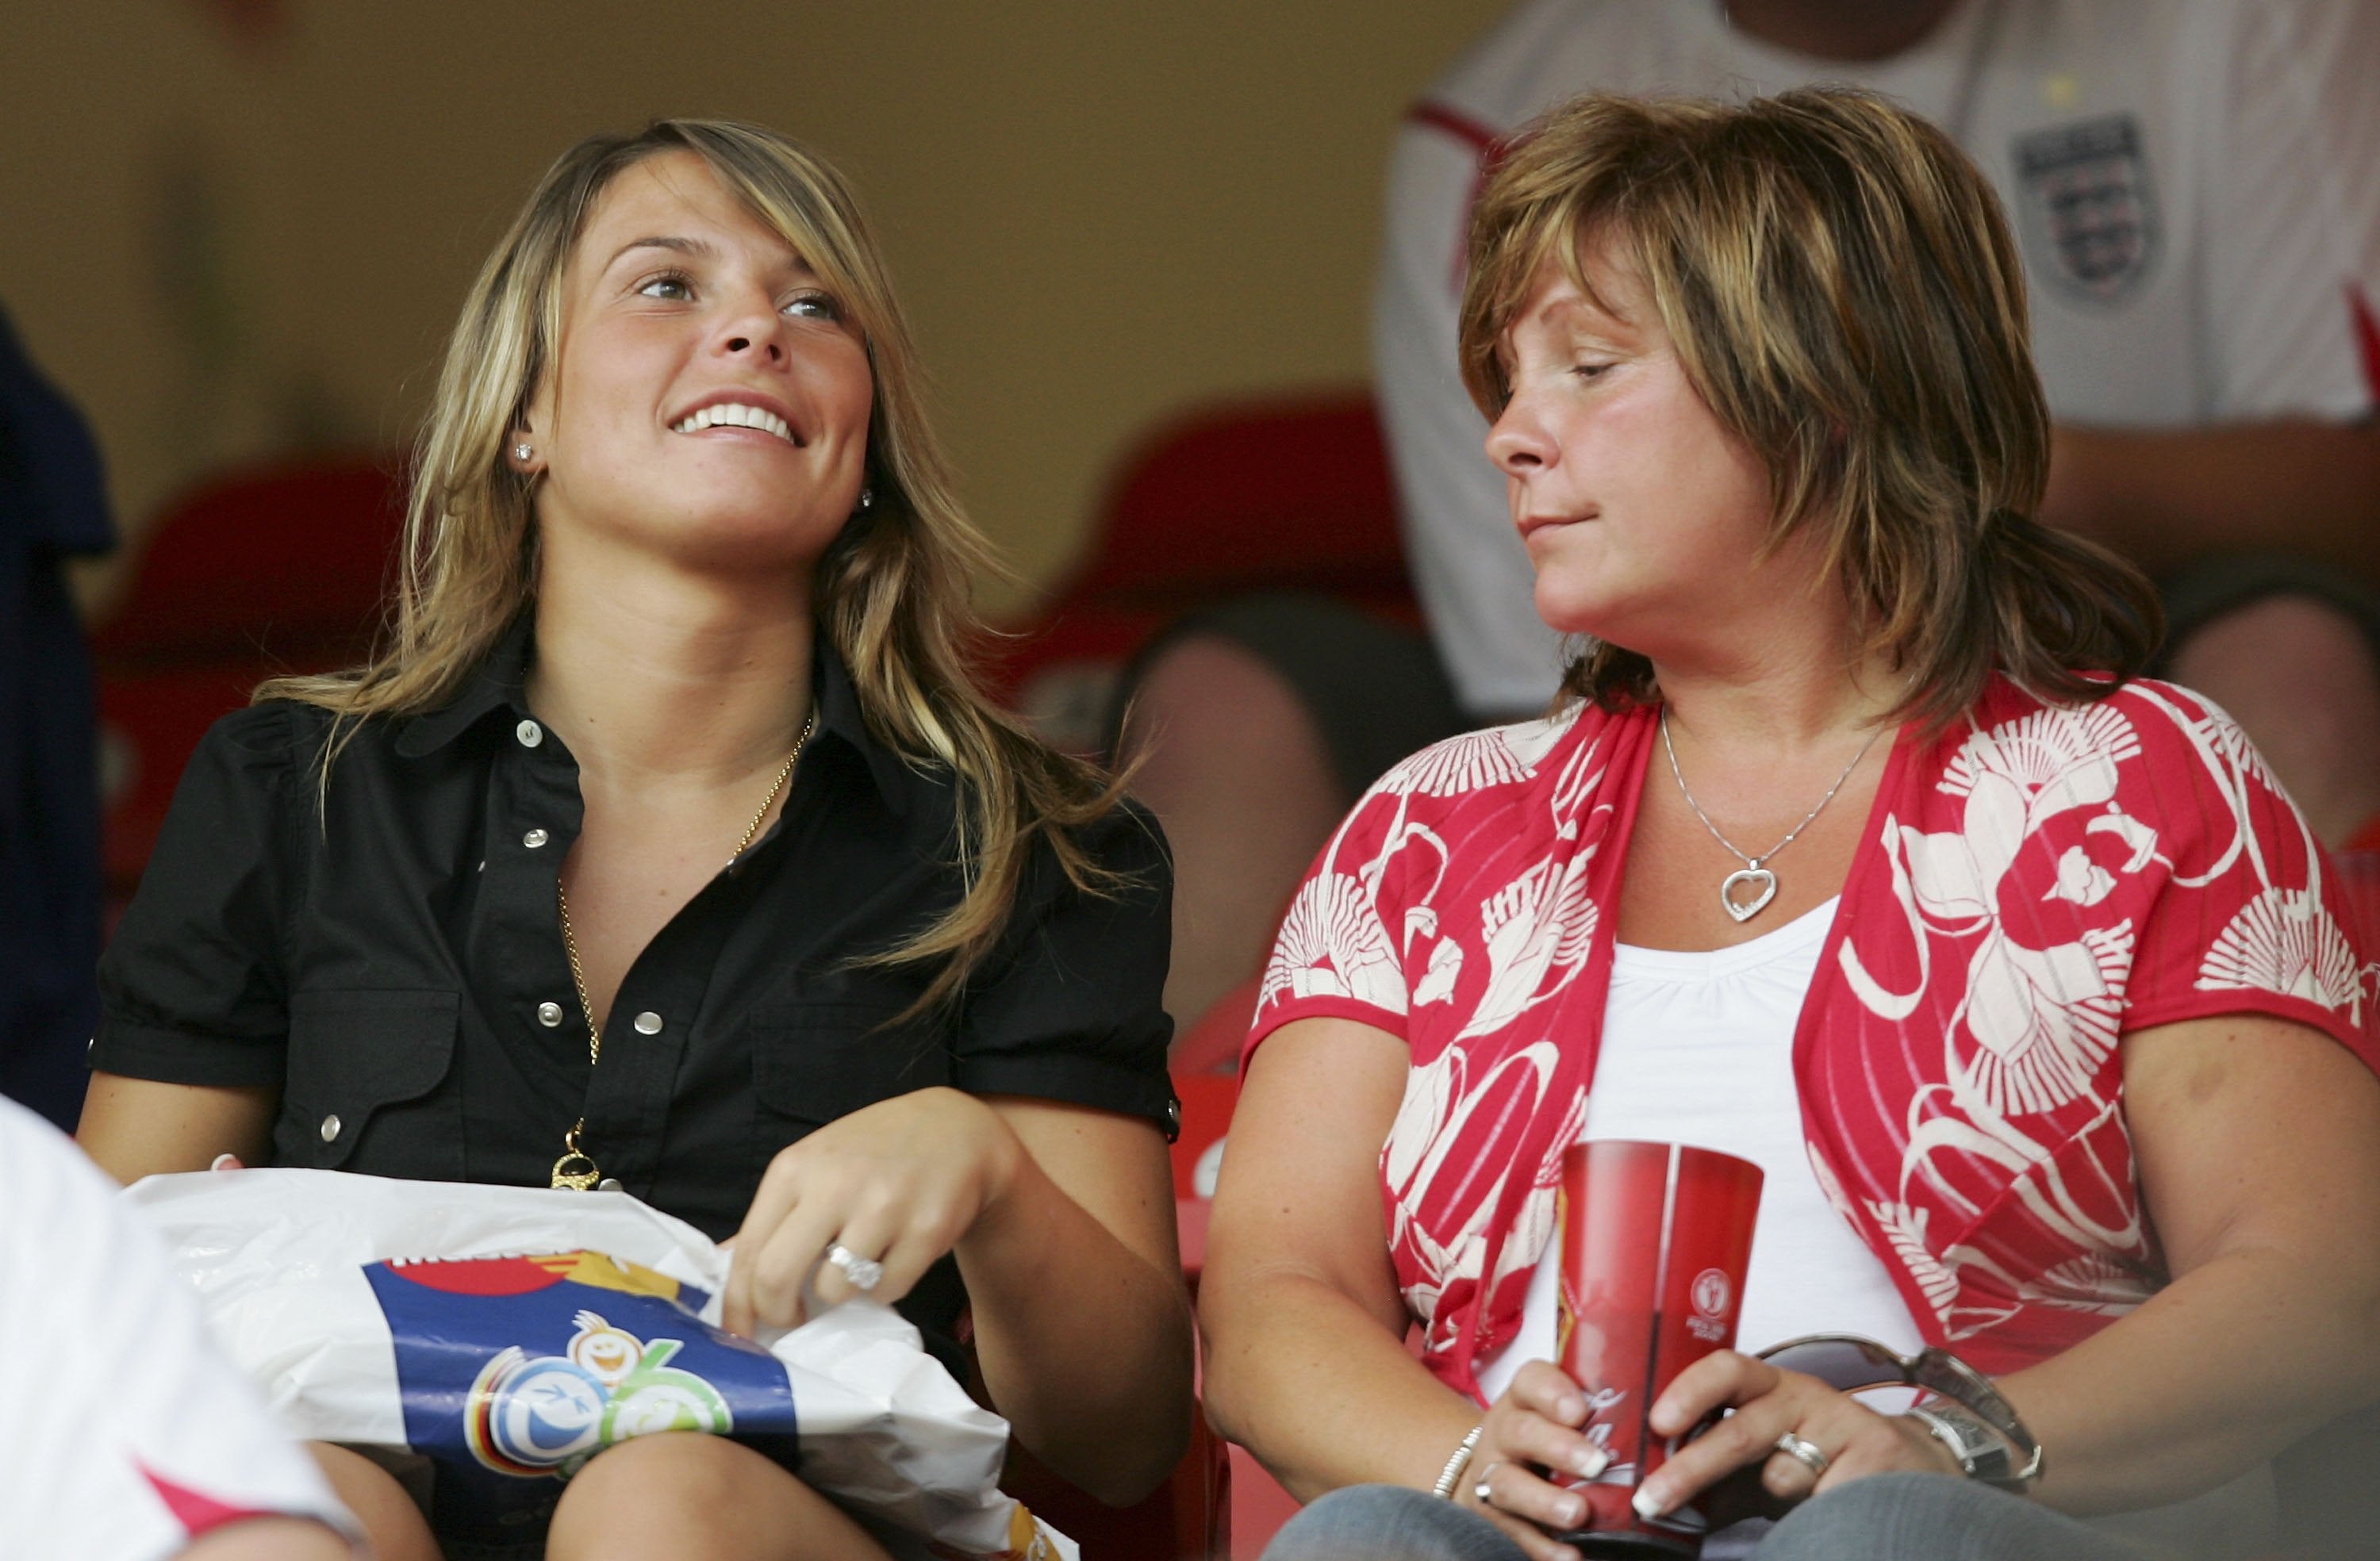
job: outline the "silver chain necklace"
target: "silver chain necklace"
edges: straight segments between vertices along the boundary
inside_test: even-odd
[[[1695,817],[1721,845],[1747,865],[1726,876],[1718,889],[1720,902],[1727,914],[1738,924],[1749,921],[1770,903],[1778,890],[1778,876],[1765,865],[1787,846],[1827,807],[1865,756],[1883,729],[1876,729],[1811,811],[1768,851],[1757,856],[1747,854],[1727,839],[1697,804],[1683,778],[1670,736],[1666,705],[1660,716],[1660,730],[1670,768],[1680,792]],[[1752,891],[1749,900],[1738,900],[1739,887]]]

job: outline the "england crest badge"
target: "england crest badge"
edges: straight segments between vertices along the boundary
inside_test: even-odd
[[[2013,150],[2019,189],[2020,223],[2033,272],[2079,301],[2102,306],[2118,305],[2150,272],[2159,254],[2159,213],[2137,120],[2122,113],[2053,127],[2019,138]]]

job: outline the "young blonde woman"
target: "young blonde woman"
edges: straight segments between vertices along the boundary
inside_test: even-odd
[[[1586,1504],[1547,1476],[1629,1481],[1583,1429],[1587,1398],[1555,1364],[1554,1190],[1563,1150],[1584,1137],[1686,1142],[1757,1159],[1767,1175],[1737,1337],[1745,1352],[1811,1334],[1869,1337],[1775,1361],[1722,1350],[1682,1373],[1650,1410],[1663,1436],[1728,1415],[1644,1482],[1634,1506],[1647,1522],[1714,1523],[1706,1558],[2138,1558],[2090,1518],[2189,1555],[2252,1555],[2274,1544],[2271,1458],[2380,1393],[2380,1093],[2370,983],[2319,844],[2228,717],[2186,689],[2136,678],[2158,630],[2148,584],[2111,556],[2036,524],[2048,450],[2015,251],[1988,186],[1943,135],[1876,97],[1814,90],[1736,105],[1590,97],[1559,110],[1508,151],[1474,216],[1461,347],[1549,625],[1588,637],[1554,717],[1450,740],[1399,764],[1354,808],[1293,901],[1266,976],[1201,1280],[1208,1412],[1312,1505],[1278,1537],[1271,1561],[1558,1561]],[[1844,1390],[1923,1349],[1953,1350],[1998,1390],[1933,1361],[1920,1414],[1885,1414]]]
[[[1038,746],[975,691],[961,659],[980,544],[957,508],[919,406],[918,370],[875,248],[840,177],[786,138],[735,123],[672,121],[578,145],[555,163],[482,271],[451,346],[419,463],[391,649],[354,673],[276,681],[201,746],[140,894],[110,950],[81,1142],[117,1178],[207,1167],[217,1156],[419,1178],[626,1190],[736,1244],[726,1316],[736,1329],[798,1321],[806,1280],[829,1305],[861,1289],[898,1304],[947,1353],[967,1308],[981,1379],[1026,1446],[1089,1492],[1128,1501],[1163,1478],[1186,1438],[1191,1351],[1163,1160],[1167,869],[1152,828],[1096,774]],[[872,1539],[779,1465],[726,1439],[667,1434],[605,1450],[561,1491],[549,1531],[518,1548],[552,1556],[878,1557]],[[321,1454],[387,1561],[437,1555],[433,1527],[386,1471],[351,1451]]]

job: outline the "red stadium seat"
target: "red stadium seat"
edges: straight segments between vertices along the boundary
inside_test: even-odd
[[[212,721],[246,703],[255,684],[280,672],[329,670],[359,658],[376,626],[401,527],[403,486],[382,463],[355,459],[258,468],[217,478],[175,502],[152,532],[127,599],[92,637],[102,723],[105,865],[111,922],[139,882],[182,768]]]
[[[1014,1444],[1001,1487],[1079,1545],[1082,1561],[1231,1561],[1232,1465],[1224,1443],[1210,1431],[1200,1413],[1194,1418],[1192,1446],[1165,1485],[1140,1503],[1126,1508],[1109,1508],[1053,1475]]]
[[[1225,404],[1189,414],[1156,431],[1125,464],[1104,503],[1087,561],[1035,624],[994,650],[987,666],[994,690],[1059,745],[1087,753],[1101,741],[1099,723],[1122,665],[1155,631],[1192,609],[1255,591],[1300,590],[1327,594],[1406,623],[1419,622],[1399,538],[1390,478],[1377,417],[1367,395],[1355,394]]]

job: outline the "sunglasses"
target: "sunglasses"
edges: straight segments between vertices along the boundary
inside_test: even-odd
[[[2042,1449],[2009,1404],[1988,1379],[1957,1356],[1938,1347],[1928,1347],[1913,1356],[1903,1357],[1877,1341],[1852,1335],[1816,1335],[1793,1338],[1757,1352],[1757,1358],[1779,1368],[1807,1374],[1843,1393],[1895,1386],[1918,1388],[1955,1402],[1977,1417],[2007,1441],[2022,1470],[2019,1477],[2028,1479],[2039,1470]]]

